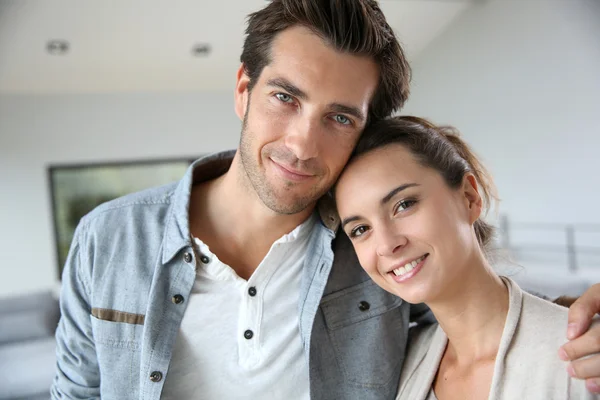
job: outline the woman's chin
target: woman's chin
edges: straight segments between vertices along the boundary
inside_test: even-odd
[[[409,303],[414,304],[426,303],[430,297],[430,290],[426,287],[419,285],[414,285],[414,287],[401,287],[397,284],[393,284],[391,285],[387,285],[386,290],[391,293],[401,298],[405,301]]]

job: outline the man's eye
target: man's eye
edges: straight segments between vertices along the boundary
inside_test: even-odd
[[[395,213],[402,211],[404,211],[416,204],[416,200],[402,200],[396,204]]]
[[[368,231],[368,228],[365,226],[363,224],[352,229],[349,236],[351,237],[349,238],[354,238],[358,237],[362,235]]]
[[[289,95],[285,93],[276,93],[275,96],[281,101],[285,103],[291,103],[293,100],[293,98]]]
[[[350,125],[351,123],[351,122],[346,116],[338,114],[334,116],[335,121],[341,124],[346,125]]]

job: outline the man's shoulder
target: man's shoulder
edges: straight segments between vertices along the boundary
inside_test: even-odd
[[[171,205],[172,199],[177,187],[178,181],[173,183],[151,188],[125,195],[99,205],[82,218],[81,222],[83,225],[96,224],[100,224],[112,222],[116,219],[128,216],[134,220],[136,216],[144,215],[149,213],[156,213],[158,210],[167,208]],[[120,220],[123,222],[128,219]]]
[[[171,207],[177,184],[172,184],[152,188],[120,197],[100,205],[81,219],[74,239],[82,256],[81,256],[91,287],[97,280],[101,282],[112,279],[121,279],[129,273],[133,278],[128,281],[137,280],[141,276],[149,276],[148,270],[153,268],[156,258],[160,251],[171,214]],[[115,283],[110,284],[114,287],[119,286]]]

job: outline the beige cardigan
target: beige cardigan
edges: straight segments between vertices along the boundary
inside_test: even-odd
[[[570,378],[566,371],[566,363],[558,358],[558,348],[566,342],[567,309],[523,292],[516,283],[507,278],[503,278],[509,290],[509,309],[496,360],[489,396],[489,400],[599,400],[600,396],[591,394],[586,390],[584,381]],[[448,340],[442,329],[436,324],[416,331],[410,342],[409,349],[402,372],[397,400],[426,400],[435,377]]]

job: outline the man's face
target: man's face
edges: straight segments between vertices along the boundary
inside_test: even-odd
[[[271,62],[265,67],[250,93],[248,91],[248,78],[240,66],[236,91],[236,113],[244,120],[239,151],[244,169],[253,188],[263,203],[272,210],[281,214],[295,214],[313,205],[334,183],[348,159],[366,123],[369,104],[377,88],[379,79],[378,67],[371,58],[338,52],[328,45],[319,37],[304,27],[296,26],[283,31],[274,40],[271,47]]]

